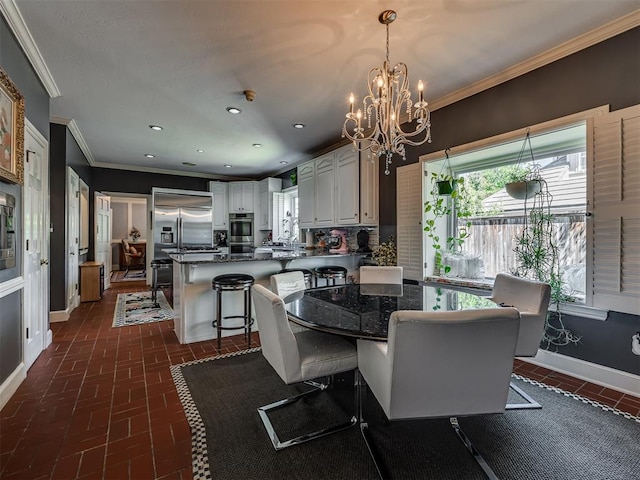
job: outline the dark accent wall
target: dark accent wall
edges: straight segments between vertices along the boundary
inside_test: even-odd
[[[118,192],[127,193],[146,194],[150,195],[153,187],[169,188],[200,191],[208,191],[208,179],[199,177],[192,177],[164,174],[141,172],[103,168],[93,168],[94,175],[92,187],[92,191],[105,192]]]
[[[524,75],[438,110],[432,113],[432,131],[433,143],[407,149],[407,160],[394,159],[389,176],[384,176],[384,162],[380,163],[380,237],[383,242],[391,235],[396,235],[396,168],[419,161],[419,157],[425,154],[468,143],[604,105],[609,104],[611,112],[640,103],[640,27],[631,30]],[[635,374],[640,374],[640,357],[631,354],[631,336],[640,329],[640,317],[611,311],[609,317],[605,322],[578,317],[565,316],[567,328],[582,338],[578,344],[559,347],[555,350],[565,355]]]
[[[66,309],[66,270],[67,266],[66,257],[66,202],[66,161],[65,157],[66,147],[66,133],[67,127],[63,125],[50,124],[50,156],[49,160],[50,172],[50,221],[52,229],[50,235],[50,274],[52,280],[50,284],[50,311],[60,311]]]
[[[45,90],[23,53],[19,45],[3,17],[0,16],[0,65],[13,82],[24,97],[25,101],[25,116],[45,138],[49,139],[49,98]],[[0,383],[1,385],[18,366],[22,360],[22,320],[21,309],[22,291],[17,291],[0,299]],[[21,186],[0,181],[0,190],[8,193],[16,197],[16,208],[14,212],[14,223],[16,234],[16,267],[0,271],[0,283],[20,276],[22,261],[21,255],[23,239],[22,224],[22,190]]]

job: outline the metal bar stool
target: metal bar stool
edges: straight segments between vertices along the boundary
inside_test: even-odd
[[[347,268],[340,266],[322,266],[314,269],[315,276],[315,280],[316,288],[318,285],[318,279],[322,278],[326,280],[327,287],[329,285],[330,280],[333,287],[336,283],[336,279],[341,279],[346,281],[347,273]]]
[[[152,273],[152,287],[151,291],[152,293],[151,297],[153,302],[156,307],[157,305],[157,292],[159,288],[169,288],[173,289],[172,277],[168,282],[158,282],[158,270],[172,270],[173,267],[171,259],[157,259],[151,261]]]
[[[312,285],[313,274],[311,270],[299,268],[301,269],[298,269],[293,268],[291,269],[283,269],[278,272],[279,273],[286,273],[290,272],[299,271],[303,273],[306,286],[306,288],[312,288],[313,284]]]
[[[250,291],[255,282],[254,276],[246,274],[225,274],[214,277],[212,281],[212,288],[216,293],[216,317],[212,324],[217,333],[217,350],[221,351],[221,344],[222,330],[234,330],[242,328],[245,330],[245,336],[247,343],[247,348],[251,347],[251,327],[254,321],[251,315],[251,295]],[[230,291],[240,291],[241,289],[244,293],[244,308],[243,315],[222,316],[222,293]],[[244,319],[244,324],[241,326],[222,326],[223,319],[240,318]]]

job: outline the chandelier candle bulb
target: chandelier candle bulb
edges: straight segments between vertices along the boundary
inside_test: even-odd
[[[419,98],[419,102],[422,102],[423,100],[423,95],[424,85],[422,81],[423,80],[419,80],[418,85]]]
[[[350,114],[353,114],[355,98],[353,93],[351,93],[349,98],[350,106]]]

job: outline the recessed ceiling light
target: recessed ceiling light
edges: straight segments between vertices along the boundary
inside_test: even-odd
[[[254,143],[253,146],[253,147],[258,148],[262,148],[263,145],[258,143]]]
[[[242,112],[242,110],[236,107],[228,107],[226,108],[227,112],[228,112],[232,114],[238,114]]]
[[[183,165],[188,166],[196,166],[196,164],[191,162],[182,162]]]
[[[289,163],[286,161],[280,161],[279,163],[283,165],[285,165]]]
[[[149,125],[149,128],[155,131],[162,131],[163,129],[163,127],[156,125]]]
[[[294,123],[292,128],[301,129],[305,128],[306,125],[302,123]]]
[[[229,165],[227,164],[223,166],[226,168],[232,168],[232,165]]]
[[[195,150],[198,152],[196,153],[204,153],[204,150],[200,149]]]
[[[151,154],[147,154],[149,153],[143,155],[147,158],[155,158],[155,155]]]

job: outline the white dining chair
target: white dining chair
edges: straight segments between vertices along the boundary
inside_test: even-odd
[[[545,283],[500,272],[496,277],[490,298],[497,305],[515,307],[520,313],[520,327],[516,349],[516,357],[534,357],[537,353],[543,336],[550,299],[551,286]],[[541,408],[540,404],[514,384],[510,387],[526,400],[526,403],[514,403],[508,405],[508,409]]]
[[[361,266],[359,270],[360,276],[360,284],[403,284],[403,267],[399,266]]]
[[[311,394],[319,393],[328,386],[308,381],[322,377],[331,377],[336,374],[357,369],[357,352],[354,344],[339,336],[308,329],[302,332],[293,332],[288,319],[283,300],[277,295],[261,285],[257,284],[252,287],[253,301],[263,355],[285,384],[291,384],[305,382],[318,388],[258,408],[258,412],[275,449],[279,450],[327,435],[351,427],[357,423],[356,414],[348,421],[287,440],[281,441],[268,415],[271,411],[285,407]]]
[[[454,430],[490,478],[496,478],[489,466],[480,455],[460,428],[457,417],[501,413],[505,411],[519,327],[519,314],[516,308],[493,308],[442,312],[398,311],[392,313],[389,322],[387,343],[359,339],[357,343],[358,355],[358,369],[389,420],[422,419],[448,417]],[[374,453],[377,449],[367,435],[368,425],[363,415],[365,390],[364,383],[359,381],[359,420],[362,433],[379,473],[382,478],[383,464]]]
[[[292,271],[283,273],[275,274],[270,277],[271,290],[281,298],[285,299],[288,295],[305,290],[307,286],[304,275],[302,271]],[[290,320],[290,325],[293,332],[300,332],[308,329]]]

